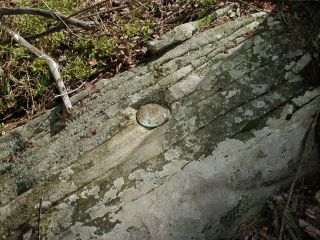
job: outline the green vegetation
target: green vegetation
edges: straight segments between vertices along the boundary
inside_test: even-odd
[[[202,29],[208,27],[212,24],[213,20],[213,16],[211,15],[206,16],[205,18],[201,19],[197,22],[196,28],[198,29]]]
[[[32,37],[47,30],[62,25],[61,21],[33,15],[17,15],[7,16],[3,18],[9,27],[30,41],[35,46],[56,60],[61,68],[62,77],[68,88],[74,89],[84,81],[88,80],[97,73],[104,73],[108,77],[136,65],[146,53],[146,43],[151,39],[159,36],[181,22],[169,25],[162,25],[166,19],[175,18],[182,14],[178,10],[185,9],[182,13],[186,15],[183,21],[189,21],[206,16],[217,0],[178,0],[175,5],[149,0],[129,4],[123,3],[112,5],[114,1],[107,1],[95,8],[74,17],[84,21],[94,21],[99,25],[91,31],[71,26],[56,32],[34,39]],[[20,113],[16,116],[29,115],[42,111],[47,106],[53,106],[54,96],[57,92],[53,80],[45,62],[29,53],[24,47],[13,42],[11,38],[0,30],[0,63],[3,67],[0,71],[0,123],[4,119],[8,120],[15,118],[16,112]],[[84,9],[99,1],[71,0],[41,0],[37,1],[23,0],[10,0],[0,4],[0,7],[30,7],[56,11],[66,15],[70,15]],[[211,23],[212,19],[208,17],[199,25],[206,26]],[[172,15],[163,15],[164,11]]]

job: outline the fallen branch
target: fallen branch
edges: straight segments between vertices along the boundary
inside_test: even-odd
[[[62,80],[61,75],[59,70],[59,66],[53,59],[37,48],[31,44],[18,34],[5,25],[3,21],[0,20],[0,28],[7,32],[16,42],[21,44],[26,47],[29,51],[38,57],[44,59],[46,62],[54,78],[58,88],[59,92],[62,96],[62,99],[65,107],[67,111],[68,112],[72,110],[72,105],[69,97],[64,83]]]
[[[61,24],[61,25],[56,26],[49,29],[40,33],[34,34],[35,35],[30,35],[25,37],[25,40],[29,41],[33,41],[37,39],[45,36],[50,35],[56,32],[58,32],[64,29],[65,29],[65,25]]]
[[[87,30],[96,27],[95,23],[91,21],[83,21],[76,18],[65,15],[58,12],[53,12],[49,10],[40,9],[36,8],[20,7],[22,8],[0,8],[0,18],[7,15],[24,15],[22,14],[36,15],[54,19],[59,21],[63,20],[66,23],[77,27],[82,28]]]
[[[64,24],[60,24],[60,25],[53,27],[52,28],[37,34],[31,35],[24,38],[28,41],[32,41],[41,37],[43,37],[65,29],[66,26]],[[69,16],[67,17],[70,18],[85,13],[97,7],[106,2],[107,1],[101,1],[81,10],[72,14]],[[121,9],[122,9],[127,6],[118,6],[120,7],[115,7],[105,11],[105,13],[115,11]],[[79,19],[87,18],[88,17],[97,15],[97,13],[93,13],[95,14],[91,14],[84,16],[79,17]]]

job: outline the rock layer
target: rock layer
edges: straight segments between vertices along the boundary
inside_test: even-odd
[[[77,116],[63,129],[59,128],[58,108],[52,110],[0,138],[0,239],[15,239],[22,235],[26,239],[32,239],[37,233],[39,199],[43,197],[41,225],[41,235],[48,239],[217,239],[231,235],[237,226],[261,208],[261,204],[277,189],[290,181],[300,160],[298,156],[304,150],[305,165],[304,172],[312,172],[317,166],[317,154],[312,128],[307,137],[307,148],[302,150],[302,141],[319,107],[320,89],[308,89],[301,73],[310,60],[310,54],[303,50],[289,52],[290,36],[279,22],[263,12],[238,18],[233,21],[194,35],[189,39],[168,51],[154,61],[123,73],[110,80],[102,80],[96,85],[102,90],[98,93],[88,89],[72,98]],[[165,123],[153,129],[144,128],[136,120],[136,110],[149,103],[157,103],[170,109],[170,119]],[[17,157],[15,163],[8,161],[13,154]]]

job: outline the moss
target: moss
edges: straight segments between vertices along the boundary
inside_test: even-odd
[[[128,37],[131,38],[137,36],[143,36],[143,39],[146,43],[150,38],[149,33],[153,26],[153,24],[149,21],[145,21],[138,19],[134,19],[133,21],[129,21],[128,23],[124,25],[125,32]]]
[[[93,48],[92,52],[91,57],[97,57],[102,59],[108,57],[115,54],[116,49],[117,45],[117,40],[118,39],[114,38],[98,37],[100,38],[93,39],[92,42]]]
[[[202,28],[209,27],[213,21],[213,17],[212,15],[208,15],[208,16],[198,21],[197,20],[196,29],[201,30]]]
[[[155,66],[152,70],[152,71],[154,78],[156,78],[157,79],[165,76],[167,71],[171,70],[170,69],[159,66],[160,67]]]
[[[67,81],[72,81],[70,80],[76,81],[80,80],[86,77],[91,73],[92,73],[92,68],[87,61],[86,61],[80,57],[75,57],[71,62],[66,65],[64,69],[62,74],[64,79]]]

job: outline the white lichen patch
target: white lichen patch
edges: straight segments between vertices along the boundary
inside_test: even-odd
[[[235,123],[240,123],[244,120],[240,117],[235,117],[234,120]]]
[[[74,194],[70,196],[66,199],[68,203],[69,205],[70,203],[70,205],[76,202],[79,198],[77,195]]]
[[[161,86],[165,86],[174,84],[180,80],[181,79],[187,76],[194,70],[192,64],[188,65],[175,71],[167,76],[162,78],[158,83]]]
[[[247,117],[249,117],[253,116],[253,112],[254,113],[252,110],[248,109],[244,112],[244,114],[243,115]]]
[[[297,50],[290,52],[287,54],[286,53],[286,58],[291,59],[289,58],[294,58],[300,56],[304,54],[304,51],[300,49],[297,49]]]
[[[76,237],[77,235],[77,239],[82,240],[93,239],[97,239],[98,236],[95,233],[95,232],[97,229],[96,227],[90,226],[84,226],[83,223],[79,222],[77,222],[70,228],[72,232]]]
[[[104,199],[98,203],[94,206],[88,209],[88,210],[85,212],[89,214],[91,219],[94,220],[98,218],[100,218],[106,216],[107,214],[109,215],[117,211],[120,207],[121,206],[115,206],[111,205],[111,206],[106,205],[106,200]]]
[[[254,107],[258,108],[262,108],[266,106],[266,103],[262,101],[257,101],[253,103]]]
[[[52,203],[53,202],[47,201],[42,201],[41,204],[41,210],[44,210],[42,211],[49,209],[51,207]],[[34,208],[35,209],[37,209],[38,211],[40,204],[41,203],[39,203],[35,205]]]
[[[310,91],[306,91],[304,95],[302,96],[297,97],[292,100],[294,104],[295,104],[299,107],[300,107],[307,103],[313,99],[319,96],[320,96],[320,90],[319,88],[315,88],[317,89],[314,89]]]
[[[279,100],[284,98],[278,93],[276,92],[273,92],[272,95],[268,96],[268,99],[273,100]]]
[[[267,126],[274,128],[281,128],[281,127],[284,123],[285,122],[287,117],[293,114],[294,110],[294,106],[291,104],[286,104],[283,109],[279,118],[268,118],[267,123],[266,121]]]
[[[111,200],[116,198],[117,196],[118,190],[113,187],[114,188],[111,188],[105,193],[103,198],[107,200]]]
[[[294,73],[298,73],[300,72],[311,62],[312,58],[311,54],[309,53],[304,54],[301,58],[300,58],[292,69],[292,70]]]
[[[136,111],[134,108],[129,107],[127,108],[122,112],[126,117],[131,118],[132,116],[135,117]]]
[[[87,196],[88,190],[86,186],[84,187],[84,191],[82,191],[79,195],[80,197],[84,199],[88,197]]]
[[[67,182],[74,173],[74,171],[70,168],[72,167],[67,167],[67,168],[62,170],[60,176],[59,175],[59,180],[63,182]]]
[[[178,148],[173,148],[168,150],[165,154],[164,156],[166,160],[170,161],[179,159],[179,158],[181,154],[181,150],[177,147]]]
[[[294,82],[300,82],[304,80],[304,78],[300,75],[294,75],[290,80],[289,78],[289,82],[293,83]]]
[[[238,94],[239,92],[240,94],[240,89],[236,89],[229,91],[227,96],[225,97],[228,99],[229,99]]]
[[[123,186],[124,182],[124,180],[122,176],[121,178],[117,178],[113,183],[114,187],[119,191],[120,191],[122,186]]]
[[[94,187],[90,189],[87,193],[87,196],[94,196],[94,198],[99,198],[98,194],[100,191],[100,186],[94,186]]]
[[[252,92],[256,94],[260,94],[265,93],[268,89],[270,85],[268,84],[250,84],[251,89],[252,87]]]
[[[291,71],[287,71],[289,72],[286,72],[284,78],[286,79],[284,80],[289,80],[293,78],[296,74]]]
[[[174,115],[174,119],[178,121],[184,118],[185,116],[185,112],[186,108],[184,107],[179,107],[176,114]]]
[[[246,72],[246,70],[243,70],[235,68],[233,70],[232,68],[229,72],[231,78],[234,79],[238,79],[243,76]]]
[[[167,92],[165,98],[166,102],[171,103],[176,101],[193,92],[201,81],[201,79],[198,75],[192,74],[191,74],[183,80],[170,87]]]
[[[285,66],[285,70],[290,71],[288,70],[292,69],[292,67],[297,63],[295,61],[291,61],[290,63]]]

